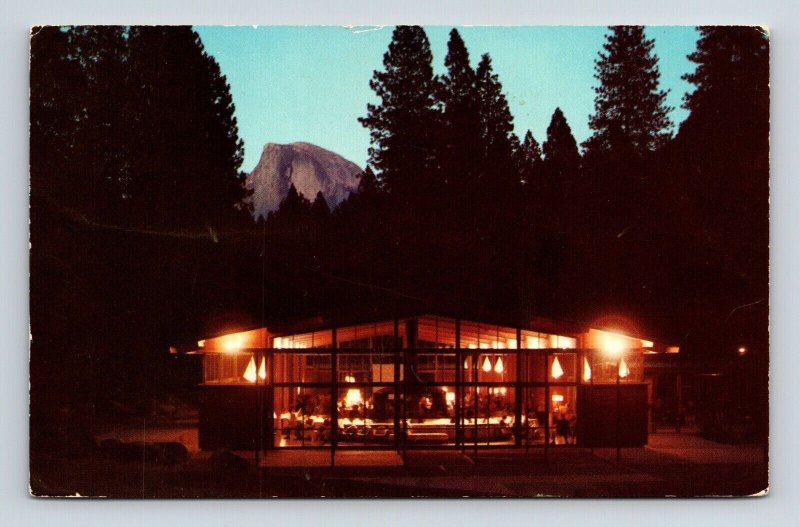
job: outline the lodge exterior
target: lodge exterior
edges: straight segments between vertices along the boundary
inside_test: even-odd
[[[201,449],[289,449],[294,448],[335,449],[492,448],[639,446],[647,443],[650,395],[644,377],[644,354],[675,353],[678,349],[618,331],[567,324],[536,318],[524,324],[506,325],[427,314],[356,324],[338,324],[323,318],[236,332],[198,341],[198,348],[190,353],[202,355],[203,379],[200,389],[199,441]]]

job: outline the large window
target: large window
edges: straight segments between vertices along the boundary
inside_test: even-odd
[[[331,405],[331,394],[330,389],[295,386],[275,387],[274,394],[274,424],[275,436],[274,443],[276,447],[320,446],[329,445],[331,441],[331,431],[332,423],[330,411]]]
[[[203,357],[205,384],[256,384],[260,378],[273,390],[275,447],[329,447],[335,442],[340,447],[379,447],[439,445],[533,446],[577,444],[579,391],[583,402],[594,384],[641,383],[643,378],[643,356],[635,338],[617,341],[612,333],[595,332],[585,337],[570,336],[429,316],[414,319],[384,322],[276,337],[272,341],[274,348],[263,355],[259,350],[218,348]],[[585,349],[587,343],[604,344],[604,349]]]

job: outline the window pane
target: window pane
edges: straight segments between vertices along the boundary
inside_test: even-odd
[[[424,383],[455,383],[456,357],[455,353],[430,352],[426,351],[417,351],[409,357],[409,379],[411,382]]]
[[[577,380],[577,363],[576,354],[572,353],[557,353],[550,354],[548,361],[548,374],[551,382],[573,382]]]
[[[317,446],[330,444],[331,418],[330,412],[331,404],[330,390],[321,388],[308,388],[296,386],[275,388],[274,392],[275,446],[280,447],[303,446]]]

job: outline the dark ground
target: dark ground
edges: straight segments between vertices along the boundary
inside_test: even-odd
[[[147,441],[181,440],[190,447],[187,461],[168,466],[148,460],[145,452],[141,460],[110,458],[99,449],[90,450],[82,457],[69,458],[60,452],[31,457],[31,492],[37,496],[98,496],[128,498],[345,497],[536,497],[540,496],[583,497],[744,496],[761,493],[768,488],[764,448],[757,445],[722,445],[687,434],[665,433],[651,434],[648,447],[622,449],[620,464],[616,463],[615,449],[550,449],[546,460],[542,450],[520,451],[462,451],[408,452],[405,464],[396,452],[352,451],[337,454],[337,466],[331,468],[329,452],[270,452],[256,469],[252,453],[240,452],[223,458],[196,450],[196,429],[189,427],[147,427]],[[124,441],[136,441],[141,429],[117,430]],[[97,437],[110,437],[110,431]]]

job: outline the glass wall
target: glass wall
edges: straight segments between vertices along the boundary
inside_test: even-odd
[[[204,356],[204,380],[206,384],[255,384],[260,378],[273,387],[275,447],[386,447],[434,445],[445,446],[565,446],[578,444],[578,387],[582,384],[641,383],[643,378],[643,356],[640,349],[600,350],[577,349],[579,336],[553,334],[439,317],[429,316],[274,337],[266,360],[248,350],[218,351]],[[594,336],[596,342],[606,342],[602,333]],[[628,340],[626,346],[639,341]]]

